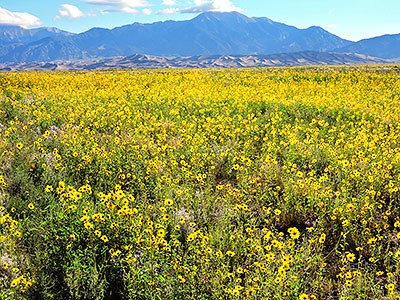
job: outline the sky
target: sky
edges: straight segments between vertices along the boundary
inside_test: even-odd
[[[385,34],[393,34],[400,33],[400,0],[34,0],[0,0],[0,24],[13,24],[22,26],[26,28],[45,27],[55,27],[71,32],[80,33],[94,27],[112,28],[136,22],[147,23],[170,20],[188,20],[205,11],[238,11],[250,17],[267,17],[275,21],[302,28],[307,28],[311,26],[320,26],[332,33],[349,40],[356,41]]]

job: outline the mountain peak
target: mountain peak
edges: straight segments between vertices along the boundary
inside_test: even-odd
[[[348,45],[348,42],[327,32],[323,33],[315,30],[304,30],[265,18],[248,17],[238,12],[211,12],[204,12],[191,20],[183,21],[169,21],[146,24],[136,23],[111,29],[97,28],[75,35],[55,34],[43,31],[35,33],[28,29],[24,37],[13,38],[15,34],[8,38],[8,43],[18,43],[18,47],[14,46],[1,48],[2,42],[6,40],[0,36],[0,61],[41,61],[83,59],[117,56],[130,56],[135,53],[162,56],[190,56],[213,55],[223,56],[284,53],[310,50],[315,51],[322,51],[339,48]]]
[[[243,21],[247,22],[251,20],[252,19],[238,12],[219,12],[207,11],[209,12],[204,12],[199,15],[192,20],[204,21],[210,21],[214,20],[219,21]]]
[[[317,26],[313,25],[315,26],[311,26],[305,29],[308,30],[318,30],[327,31],[325,30],[321,27],[319,26]]]
[[[400,34],[387,34],[380,36],[361,40],[355,43],[350,44],[346,46],[335,50],[335,51],[339,52],[350,53],[356,53],[388,59],[400,59]]]

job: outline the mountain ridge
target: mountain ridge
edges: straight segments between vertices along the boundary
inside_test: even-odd
[[[64,36],[70,36],[75,34],[65,31],[64,31],[55,27],[42,27],[30,29],[26,29],[18,25],[14,25],[0,24],[0,46],[5,44],[20,43],[28,43],[40,40],[47,37]]]
[[[236,12],[226,13],[206,12],[188,21],[168,21],[145,24],[141,23],[134,23],[110,29],[100,28],[93,28],[80,34],[64,35],[56,35],[40,40],[36,40],[13,47],[12,52],[5,49],[0,49],[0,62],[43,61],[92,58],[119,56],[126,56],[135,53],[164,56],[175,55],[184,56],[207,55],[247,55],[268,54],[284,52],[315,51],[324,51],[349,45],[351,42],[340,38],[318,27],[312,27],[305,29],[301,29],[265,18],[251,18]]]
[[[388,59],[400,58],[400,34],[387,34],[384,35],[367,39],[363,39],[350,45],[337,49],[336,50],[340,52],[349,52],[362,53],[366,55],[374,56],[383,58]]]
[[[110,29],[98,27],[77,34],[50,27],[27,29],[18,26],[8,25],[0,25],[0,63],[22,63],[90,60],[117,57],[127,57],[136,53],[157,56],[169,56],[186,57],[221,55],[239,55],[246,56],[269,55],[280,53],[298,53],[308,51],[315,53],[324,52],[333,53],[356,53],[368,56],[389,59],[400,58],[400,34],[394,35],[385,35],[355,42],[343,39],[331,33],[319,26],[311,26],[304,29],[274,21],[266,17],[249,17],[237,12],[205,12],[190,20],[182,21],[162,21],[151,23],[132,23]]]

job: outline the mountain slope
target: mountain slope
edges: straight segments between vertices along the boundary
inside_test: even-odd
[[[385,35],[368,39],[365,39],[338,49],[335,51],[342,52],[350,52],[390,59],[393,58],[400,58],[400,34],[393,35]]]
[[[136,23],[111,29],[94,28],[86,32],[76,35],[51,37],[28,43],[15,47],[10,51],[0,50],[0,62],[43,61],[81,59],[117,56],[127,56],[137,53],[168,56],[173,55],[187,56],[202,55],[241,55],[268,54],[284,52],[313,51],[325,51],[331,49],[343,47],[353,43],[342,39],[318,27],[311,27],[307,29],[301,29],[273,21],[267,18],[250,18],[236,12],[226,13],[207,12],[187,21],[170,21],[147,24]]]

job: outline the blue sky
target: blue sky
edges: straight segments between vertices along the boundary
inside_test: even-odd
[[[17,24],[29,28],[43,26],[50,26],[77,33],[85,31],[93,27],[100,27],[111,28],[136,22],[149,23],[158,21],[191,19],[203,11],[238,11],[248,16],[264,17],[301,28],[317,25],[343,38],[356,41],[362,39],[387,34],[400,33],[400,0],[394,0],[236,0],[35,0],[0,0],[0,23],[7,24]]]

